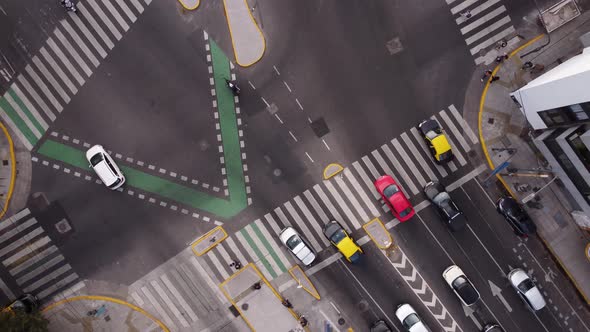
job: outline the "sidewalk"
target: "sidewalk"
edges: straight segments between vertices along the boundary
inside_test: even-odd
[[[582,45],[578,37],[590,30],[590,14],[586,13],[551,34],[551,43],[537,52],[530,52],[547,43],[547,35],[519,50],[499,66],[494,74],[501,79],[489,84],[484,93],[484,100],[481,112],[481,133],[488,160],[496,167],[509,160],[509,168],[518,169],[519,173],[536,174],[549,174],[546,178],[530,176],[506,176],[507,170],[500,172],[502,181],[519,201],[529,202],[525,208],[537,226],[538,234],[550,251],[559,262],[587,303],[590,303],[590,263],[585,255],[585,247],[590,241],[590,234],[579,227],[571,216],[574,209],[570,204],[571,199],[567,191],[563,190],[560,181],[553,179],[554,175],[544,167],[543,161],[529,136],[528,125],[524,116],[510,97],[510,93],[525,85],[533,79],[582,51]],[[536,75],[520,69],[526,60],[545,65],[545,71]],[[543,188],[536,196],[530,194]]]

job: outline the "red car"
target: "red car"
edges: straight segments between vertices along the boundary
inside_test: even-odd
[[[388,175],[384,175],[375,181],[374,184],[377,190],[390,208],[397,219],[401,222],[407,221],[409,219],[415,214],[413,207],[399,186],[392,177]]]

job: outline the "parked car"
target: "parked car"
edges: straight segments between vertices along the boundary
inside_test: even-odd
[[[395,217],[401,222],[407,221],[409,219],[415,214],[413,207],[401,189],[392,177],[388,175],[383,175],[374,182],[375,187],[385,202],[390,208]]]
[[[538,311],[546,306],[546,302],[541,293],[537,287],[533,282],[526,272],[523,269],[517,268],[509,272],[508,277],[511,284],[521,298],[528,306],[528,307],[534,311]]]
[[[395,314],[398,319],[402,325],[407,331],[412,332],[430,332],[430,330],[424,323],[410,304],[400,304],[397,308]]]
[[[503,328],[499,325],[495,323],[491,323],[484,325],[484,327],[482,328],[482,332],[505,332]]]
[[[505,219],[510,225],[513,229],[515,234],[522,237],[526,237],[529,235],[536,233],[536,225],[532,221],[528,215],[516,201],[513,197],[508,196],[500,198],[497,202],[497,211],[504,216]]]
[[[86,153],[86,157],[90,164],[89,167],[93,169],[104,184],[111,190],[115,190],[121,187],[125,182],[125,177],[112,158],[101,145],[93,145]]]
[[[438,211],[442,218],[444,218],[446,225],[453,231],[459,230],[465,226],[466,220],[464,215],[454,202],[448,193],[445,191],[443,186],[438,182],[433,181],[426,184],[424,188],[424,192],[428,199],[436,206]]]
[[[444,270],[442,275],[444,279],[464,305],[471,306],[475,304],[480,298],[480,294],[463,272],[458,266],[453,265]]]
[[[383,320],[379,320],[375,322],[370,326],[370,332],[391,332],[393,331],[389,325]]]
[[[344,228],[336,221],[332,221],[324,226],[323,232],[326,237],[342,254],[349,262],[354,263],[358,262],[363,252],[361,248],[356,243],[348,234]]]
[[[293,227],[288,227],[283,229],[279,235],[281,241],[306,267],[312,264],[316,258],[316,255],[311,246],[304,237],[301,236]]]
[[[38,309],[39,305],[39,300],[35,295],[29,294],[24,294],[15,300],[3,310],[5,311],[21,311],[26,313],[30,313]]]
[[[450,145],[439,123],[436,120],[430,119],[424,121],[420,123],[418,127],[435,160],[439,163],[445,163],[453,159],[454,156]]]

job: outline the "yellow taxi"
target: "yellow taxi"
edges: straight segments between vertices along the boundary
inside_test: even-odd
[[[349,262],[353,263],[358,262],[363,252],[361,248],[356,243],[348,234],[344,228],[336,221],[332,221],[324,226],[323,232],[326,237],[342,254]]]
[[[454,156],[449,143],[440,125],[436,120],[430,119],[431,120],[426,120],[419,124],[419,128],[435,160],[439,163],[445,163],[453,159]]]

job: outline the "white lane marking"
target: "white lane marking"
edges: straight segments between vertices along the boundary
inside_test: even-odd
[[[373,156],[382,169],[384,170],[386,174],[391,176],[398,183],[404,194],[408,197],[410,197],[409,196],[404,186],[402,186],[400,181],[398,181],[398,180],[394,173],[391,169],[387,164],[383,158],[379,153],[377,149],[371,152]],[[376,178],[380,177],[378,175]],[[416,189],[415,186],[414,189]]]
[[[116,39],[116,40],[120,40],[122,37],[121,33],[117,29],[112,22],[105,14],[95,1],[96,0],[89,0],[87,1],[86,1],[93,9],[98,16],[111,32]]]
[[[443,110],[438,113],[446,124],[447,128],[450,128],[453,134],[459,142],[459,144],[463,147],[464,151],[468,152],[472,150],[470,146],[465,139],[462,134],[451,120],[449,116],[446,114],[445,110]]]
[[[280,73],[275,65],[273,65],[273,68],[276,73],[276,74],[280,76]]]
[[[137,11],[141,14],[144,10],[143,6],[136,0],[131,0],[131,1],[135,7]]]
[[[89,30],[84,23],[78,16],[74,14],[70,16],[76,25],[82,32],[84,36],[88,39],[93,46],[94,48],[100,55],[103,59],[106,58],[107,54],[106,52],[94,36]]]
[[[323,144],[324,144],[327,149],[328,150],[332,150],[330,148],[324,139],[322,139]]]
[[[475,181],[475,182],[480,188],[485,195],[494,207],[496,206],[496,202],[491,198],[487,192],[481,185],[479,182],[480,181]],[[486,168],[487,170],[487,167]]]
[[[42,91],[45,95],[50,101],[51,103],[58,112],[61,112],[63,109],[62,105],[60,104],[54,96],[49,90],[47,86],[41,79],[33,69],[30,65],[26,65],[25,70],[31,77],[33,80]]]
[[[279,116],[278,113],[275,113],[275,116],[280,123],[283,124],[284,124],[282,120]]]
[[[76,80],[81,87],[85,82],[85,81],[70,61],[57,45],[51,37],[47,38],[47,42],[49,46],[57,56],[57,57],[69,71]]]
[[[416,151],[413,154],[416,159],[428,176],[430,180],[435,181],[439,180],[438,179],[428,164],[428,163],[417,150],[415,145],[413,143],[409,136],[405,131],[401,136],[400,136],[406,145],[410,150],[411,151]]]
[[[312,248],[315,252],[319,252],[323,248],[315,238],[310,230],[303,220],[294,208],[292,204],[288,200],[284,205],[287,210],[295,221],[298,227],[298,229],[302,231],[307,239],[310,240]]]
[[[283,253],[282,251],[275,241],[279,238],[276,236],[271,236],[267,229],[261,221],[262,220],[258,219],[254,222],[258,227],[260,231],[266,239],[279,259],[280,263],[288,269],[292,265]],[[273,260],[276,258],[272,255],[270,255]],[[278,275],[282,274],[279,271]]]
[[[297,98],[295,98],[295,100],[297,104],[301,111],[302,109],[303,111],[303,107]]]
[[[348,206],[348,205],[343,199],[339,192],[338,192],[330,181],[325,181],[324,184],[345,214],[355,230],[360,228],[361,226],[360,224]],[[338,220],[341,222],[345,222],[345,220]],[[345,224],[350,225],[349,222]]]
[[[46,61],[55,71],[61,79],[71,92],[72,94],[76,94],[78,91],[74,84],[72,82],[63,71],[53,58],[47,51],[44,46],[40,50],[40,52]]]
[[[260,97],[265,104],[266,104],[267,108],[270,108],[270,104],[268,103],[264,97]]]
[[[366,206],[368,206],[371,213],[374,217],[379,217],[380,213],[379,212],[369,197],[362,188],[361,186],[350,170],[347,167],[344,171],[344,174],[349,181],[357,192],[358,192]],[[372,191],[370,185],[369,187],[368,187],[370,191],[375,193],[377,192],[373,190]],[[369,220],[364,221],[368,222]]]
[[[448,141],[451,146],[453,153],[453,154],[461,166],[463,166],[467,163],[454,141],[450,136],[451,135],[446,135],[446,137]],[[440,124],[441,122],[434,115],[430,118],[435,120]],[[451,167],[452,171],[456,171],[456,168],[455,170]]]
[[[506,12],[506,8],[502,5],[480,18],[476,20],[471,22],[471,23],[460,29],[461,34],[464,35],[469,32],[484,24],[493,18],[503,13],[504,12]]]
[[[155,289],[157,293],[167,306],[172,312],[177,319],[184,327],[188,328],[189,326],[188,322],[186,320],[175,305],[173,303],[171,300],[156,280],[151,280],[153,281],[150,281],[151,286]]]
[[[180,304],[181,306],[191,319],[194,322],[198,321],[199,319],[196,314],[180,293],[174,286],[171,282],[166,274],[162,274],[160,278],[164,284],[172,294],[176,300],[176,302]]]
[[[483,49],[499,41],[514,32],[515,32],[515,27],[511,26],[491,37],[474,47],[470,49],[470,54],[474,55],[478,53]]]
[[[313,228],[315,232],[315,233],[320,239],[325,247],[329,246],[329,242],[327,240],[323,235],[322,229],[317,221],[311,213],[311,212],[307,207],[303,201],[300,196],[296,196],[295,195],[294,200],[302,212]]]
[[[473,230],[468,223],[466,225],[470,231],[480,244],[483,249],[485,250],[488,255],[492,260],[498,268],[503,276],[505,276],[506,275],[503,269],[486,247],[481,240],[476,234]]]
[[[214,266],[219,273],[222,277],[224,279],[228,279],[229,275],[225,269],[225,265],[221,263],[214,253],[212,252],[214,251],[208,251],[206,255],[212,262]]]
[[[373,302],[379,309],[383,315],[385,317],[386,317],[390,324],[390,326],[394,326],[397,331],[400,332],[399,328],[397,326],[394,322],[386,313],[383,309],[368,291],[358,279],[352,272],[345,263],[341,262],[343,261],[341,260],[338,261],[340,262],[342,267],[347,270],[350,276],[352,276],[357,283]]]
[[[432,155],[430,151],[428,149],[424,140],[421,136],[421,135],[416,128],[412,127],[410,131],[415,139],[419,142],[418,144],[427,156],[431,156]],[[436,163],[432,158],[432,157],[428,158],[432,166],[433,164],[437,170],[442,176],[443,178],[447,176],[448,176],[448,174],[444,168]]]
[[[310,155],[309,156],[308,152],[305,152],[306,155],[313,164],[314,162],[314,161]]]
[[[298,141],[294,134],[289,130],[289,133],[294,141],[297,142],[298,142]]]
[[[467,0],[451,8],[451,12],[453,15],[458,13],[480,0]],[[473,15],[475,15],[471,9],[470,12]]]
[[[115,1],[119,6],[125,13],[131,22],[134,23],[137,19],[137,18],[124,1]]]
[[[477,137],[474,132],[463,117],[461,115],[457,109],[454,105],[451,105],[448,107],[456,120],[461,126],[473,144],[477,144],[479,142]]]
[[[114,48],[114,44],[94,18],[93,15],[85,15],[84,18],[89,22],[92,27],[97,33],[110,50]],[[89,12],[88,8],[85,8],[84,4],[80,3],[78,6],[84,11]]]
[[[332,215],[332,218],[339,221],[343,219],[339,212],[328,198],[322,189],[317,183],[316,185],[312,186],[324,204],[328,209]]]
[[[112,15],[122,28],[124,32],[128,31],[129,30],[129,26],[122,17],[119,13],[114,7],[109,0],[101,0],[102,2],[108,10]]]
[[[374,188],[373,182],[370,179],[367,174],[358,161],[354,161],[352,165],[360,176],[366,186],[372,194],[375,199],[378,200],[381,198],[377,191]]]
[[[400,142],[395,138],[390,141],[396,150],[401,156],[405,163],[410,169],[410,170],[422,188],[426,183],[426,181],[410,157],[405,150]]]
[[[88,58],[93,64],[96,67],[98,67],[100,63],[98,60],[82,40],[75,30],[68,22],[64,20],[65,21],[61,21],[61,23],[63,27],[69,34],[80,48],[85,53]]]
[[[90,69],[76,50],[73,46],[66,38],[58,28],[54,29],[54,33],[57,38],[68,52],[74,59],[82,69],[85,72],[86,76],[90,77],[92,75],[92,71]]]
[[[248,81],[249,85],[251,86],[253,90],[257,90],[256,89],[254,85],[251,81]]]
[[[146,286],[142,286],[141,289],[145,296],[160,315],[165,322],[167,326],[167,327],[176,329],[176,325],[174,324],[172,320],[160,304],[154,297]]]
[[[288,91],[291,93],[292,91],[290,87],[287,83],[288,82],[283,81],[284,84]]]

